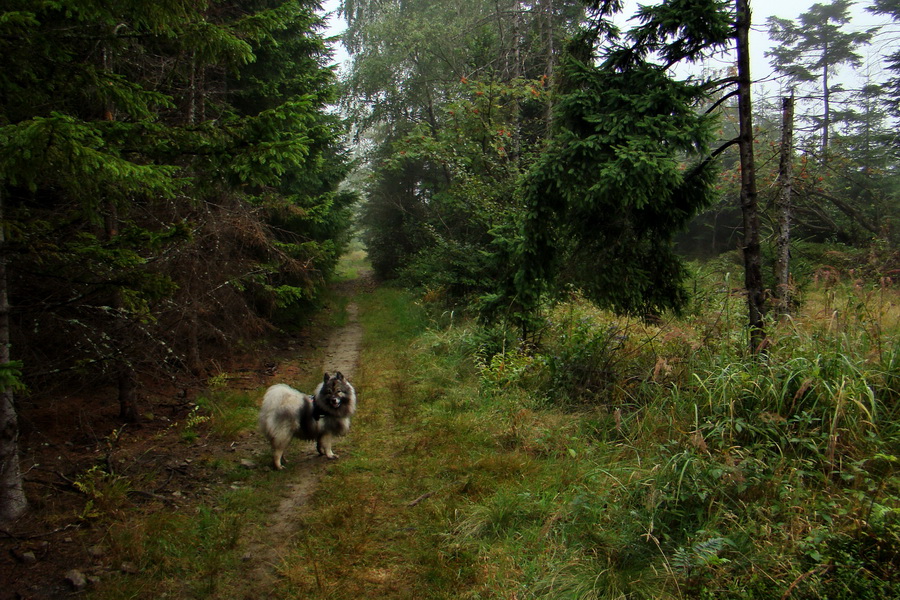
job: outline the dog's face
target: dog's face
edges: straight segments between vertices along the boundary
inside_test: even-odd
[[[344,377],[340,372],[333,375],[325,373],[322,388],[319,395],[326,405],[333,409],[338,409],[350,400],[351,389]]]

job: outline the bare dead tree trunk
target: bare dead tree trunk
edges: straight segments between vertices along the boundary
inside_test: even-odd
[[[137,385],[134,371],[127,363],[120,366],[118,378],[118,392],[120,408],[120,418],[124,421],[130,423],[136,423],[140,420],[137,405]]]
[[[206,110],[205,98],[207,94],[206,81],[206,70],[200,63],[197,57],[197,53],[195,50],[191,55],[189,67],[187,97],[187,104],[185,112],[185,121],[188,126],[192,126],[205,120]]]
[[[495,0],[494,8],[499,39],[499,47],[503,53],[502,60],[503,60],[501,73],[504,79],[508,80],[512,71],[509,52],[507,50],[506,32],[505,27],[506,22],[503,16],[503,12],[499,0]]]
[[[524,55],[521,50],[522,46],[522,32],[524,28],[522,21],[523,8],[520,2],[516,2],[514,6],[513,31],[514,57],[514,62],[512,76],[515,79],[522,77],[525,71],[524,66]]]
[[[11,382],[6,380],[14,374],[9,369],[10,357],[9,305],[8,301],[5,247],[5,230],[2,224],[3,207],[2,202],[2,191],[0,191],[0,369],[7,370],[0,389],[0,522],[12,521],[23,515],[27,508],[27,502],[24,492],[19,460],[18,443],[18,422]]]
[[[780,150],[779,176],[780,188],[779,196],[776,205],[776,250],[775,263],[776,295],[778,299],[777,311],[782,315],[789,315],[792,299],[792,287],[790,275],[790,246],[792,175],[793,140],[794,98],[793,92],[790,97],[782,98],[782,134]]]
[[[765,300],[761,264],[760,223],[759,219],[753,145],[749,43],[751,17],[749,0],[736,0],[736,23],[739,117],[739,144],[741,171],[740,203],[743,217],[743,249],[745,272],[745,285],[748,303],[748,316],[750,351],[755,354],[763,350],[766,334],[764,325],[765,309]]]

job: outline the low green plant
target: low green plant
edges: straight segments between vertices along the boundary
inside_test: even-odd
[[[81,520],[91,520],[118,515],[129,504],[128,495],[132,488],[130,480],[126,477],[110,473],[97,464],[76,476],[72,485],[88,499],[77,517]]]
[[[896,325],[883,320],[880,328],[845,317],[823,330],[819,321],[792,320],[773,330],[773,345],[762,360],[743,355],[734,333],[709,334],[734,325],[721,311],[732,302],[730,298],[713,313],[697,311],[687,320],[652,326],[624,323],[575,301],[554,308],[541,346],[530,348],[528,376],[502,380],[511,353],[498,353],[493,362],[476,357],[481,378],[510,395],[551,396],[561,390],[602,390],[576,405],[544,404],[537,421],[571,409],[585,439],[573,439],[579,460],[608,461],[610,448],[624,447],[635,461],[618,458],[615,473],[606,463],[591,476],[575,476],[568,486],[550,487],[557,500],[547,535],[561,542],[539,560],[520,546],[517,584],[532,597],[735,597],[845,597],[895,591],[896,583],[886,569],[873,567],[872,546],[892,563],[900,546],[891,529],[879,525],[875,513],[893,515],[898,508],[895,464],[871,458],[896,445]],[[484,556],[511,544],[499,533],[511,528],[524,540],[529,538],[529,518],[519,518],[508,491],[502,490],[470,507],[456,532],[464,538],[478,533]],[[524,447],[528,444],[521,435],[510,438]]]
[[[521,382],[534,362],[534,357],[525,346],[520,345],[514,348],[491,354],[484,350],[476,352],[474,359],[475,365],[479,372],[484,390],[492,392],[501,392],[511,385]]]
[[[200,414],[200,406],[196,405],[190,410],[189,414],[185,417],[181,434],[182,439],[186,442],[194,442],[199,438],[200,434],[198,430],[198,426],[211,420],[209,416]]]

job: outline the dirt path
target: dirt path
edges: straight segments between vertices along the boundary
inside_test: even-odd
[[[285,477],[283,498],[277,507],[260,529],[256,530],[248,541],[244,559],[248,566],[247,572],[252,581],[248,588],[260,591],[273,589],[278,579],[286,551],[294,541],[297,525],[297,515],[307,503],[317,488],[319,481],[328,461],[317,453],[311,443],[295,440],[287,450],[287,469],[281,473]],[[334,330],[325,342],[325,356],[321,371],[328,372],[340,371],[352,382],[357,372],[363,340],[363,330],[358,321],[358,305],[351,301],[347,307],[347,324]],[[346,290],[350,297],[359,288],[358,284]],[[340,440],[335,446],[340,455]],[[267,448],[263,456],[269,457]]]

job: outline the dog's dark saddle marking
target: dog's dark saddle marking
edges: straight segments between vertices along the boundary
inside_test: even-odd
[[[317,421],[326,415],[326,412],[315,402],[313,402],[313,408],[312,415],[313,419]]]

